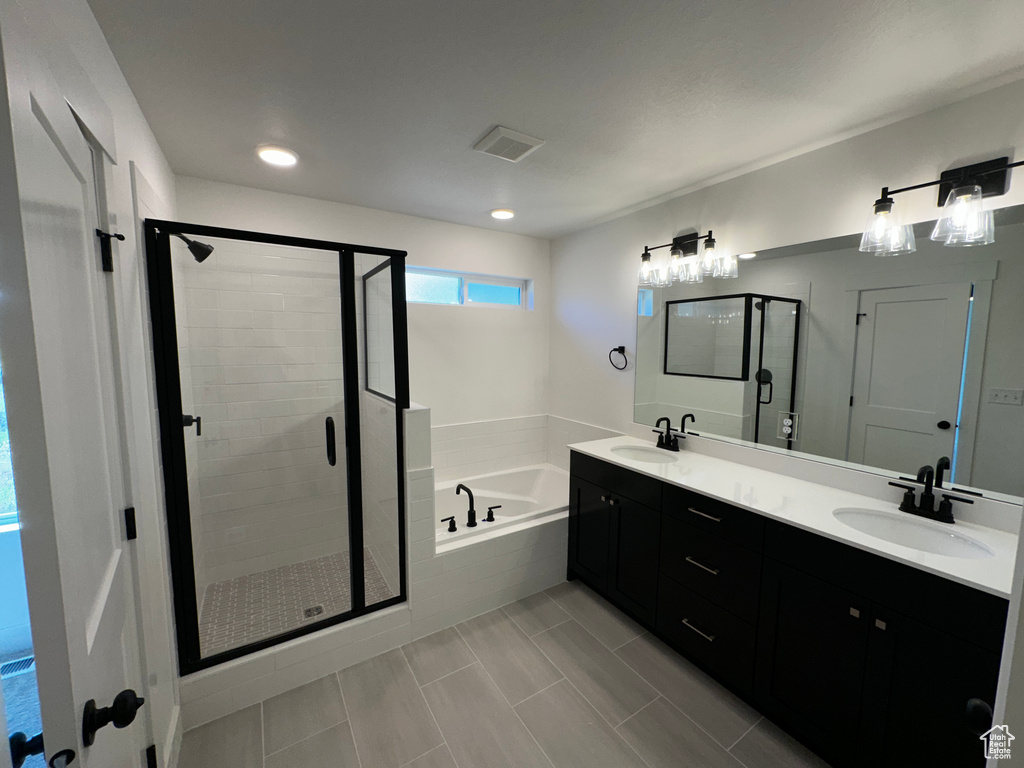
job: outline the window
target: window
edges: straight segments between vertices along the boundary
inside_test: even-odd
[[[0,382],[0,530],[17,530],[18,518],[13,472],[11,460],[11,453],[7,422],[6,406],[3,394],[2,382]]]
[[[638,294],[638,316],[653,317],[653,289],[639,289]]]
[[[408,302],[451,305],[504,306],[532,309],[532,281],[524,279],[438,270],[416,267],[406,267],[406,297]]]

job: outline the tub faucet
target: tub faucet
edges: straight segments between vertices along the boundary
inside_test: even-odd
[[[467,527],[476,527],[477,525],[473,493],[470,488],[463,484],[458,484],[456,488],[456,495],[460,495],[464,489],[469,497],[469,505]]]

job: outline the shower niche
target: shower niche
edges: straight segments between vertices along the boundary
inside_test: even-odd
[[[409,400],[404,251],[166,221],[145,221],[150,306],[180,671],[186,674],[406,601],[402,412]]]

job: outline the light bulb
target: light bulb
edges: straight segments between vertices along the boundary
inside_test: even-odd
[[[986,245],[994,242],[994,224],[992,212],[983,210],[983,197],[981,187],[972,183],[952,189],[943,208],[943,213],[932,232],[931,239],[949,246],[967,246]]]
[[[714,275],[716,267],[717,255],[715,251],[716,247],[716,241],[710,235],[705,239],[700,265],[701,271],[705,276]]]
[[[878,256],[892,256],[916,251],[916,241],[911,225],[902,226],[892,200],[883,189],[883,196],[875,202],[871,215],[865,227],[859,248],[861,252],[873,253]]]
[[[654,276],[655,271],[651,261],[650,253],[645,249],[638,274],[638,286],[651,286],[655,285]]]
[[[668,270],[670,281],[674,283],[683,279],[683,275],[684,269],[682,251],[678,248],[672,248],[670,254],[670,258]]]

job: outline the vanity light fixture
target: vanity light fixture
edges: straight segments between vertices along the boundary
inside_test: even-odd
[[[738,277],[738,269],[736,257],[725,257],[716,250],[716,242],[710,229],[706,235],[690,234],[675,237],[670,243],[644,248],[638,273],[638,285],[642,287],[664,287],[677,282],[702,283],[705,275],[713,275],[717,277]],[[670,249],[667,256],[654,252],[666,248]],[[700,247],[703,240],[703,251]]]
[[[994,242],[994,212],[983,210],[983,198],[1006,194],[1009,183],[1009,169],[1024,165],[1024,161],[1009,163],[1007,157],[944,171],[938,180],[891,190],[885,186],[875,203],[858,250],[882,256],[892,256],[916,251],[916,242],[912,225],[901,223],[895,209],[892,195],[933,186],[940,186],[938,204],[943,206],[943,212],[930,236],[931,240],[953,247],[984,245]]]
[[[265,162],[271,165],[282,167],[291,167],[296,165],[298,161],[298,155],[293,151],[286,148],[274,145],[262,145],[257,148],[257,155]]]

